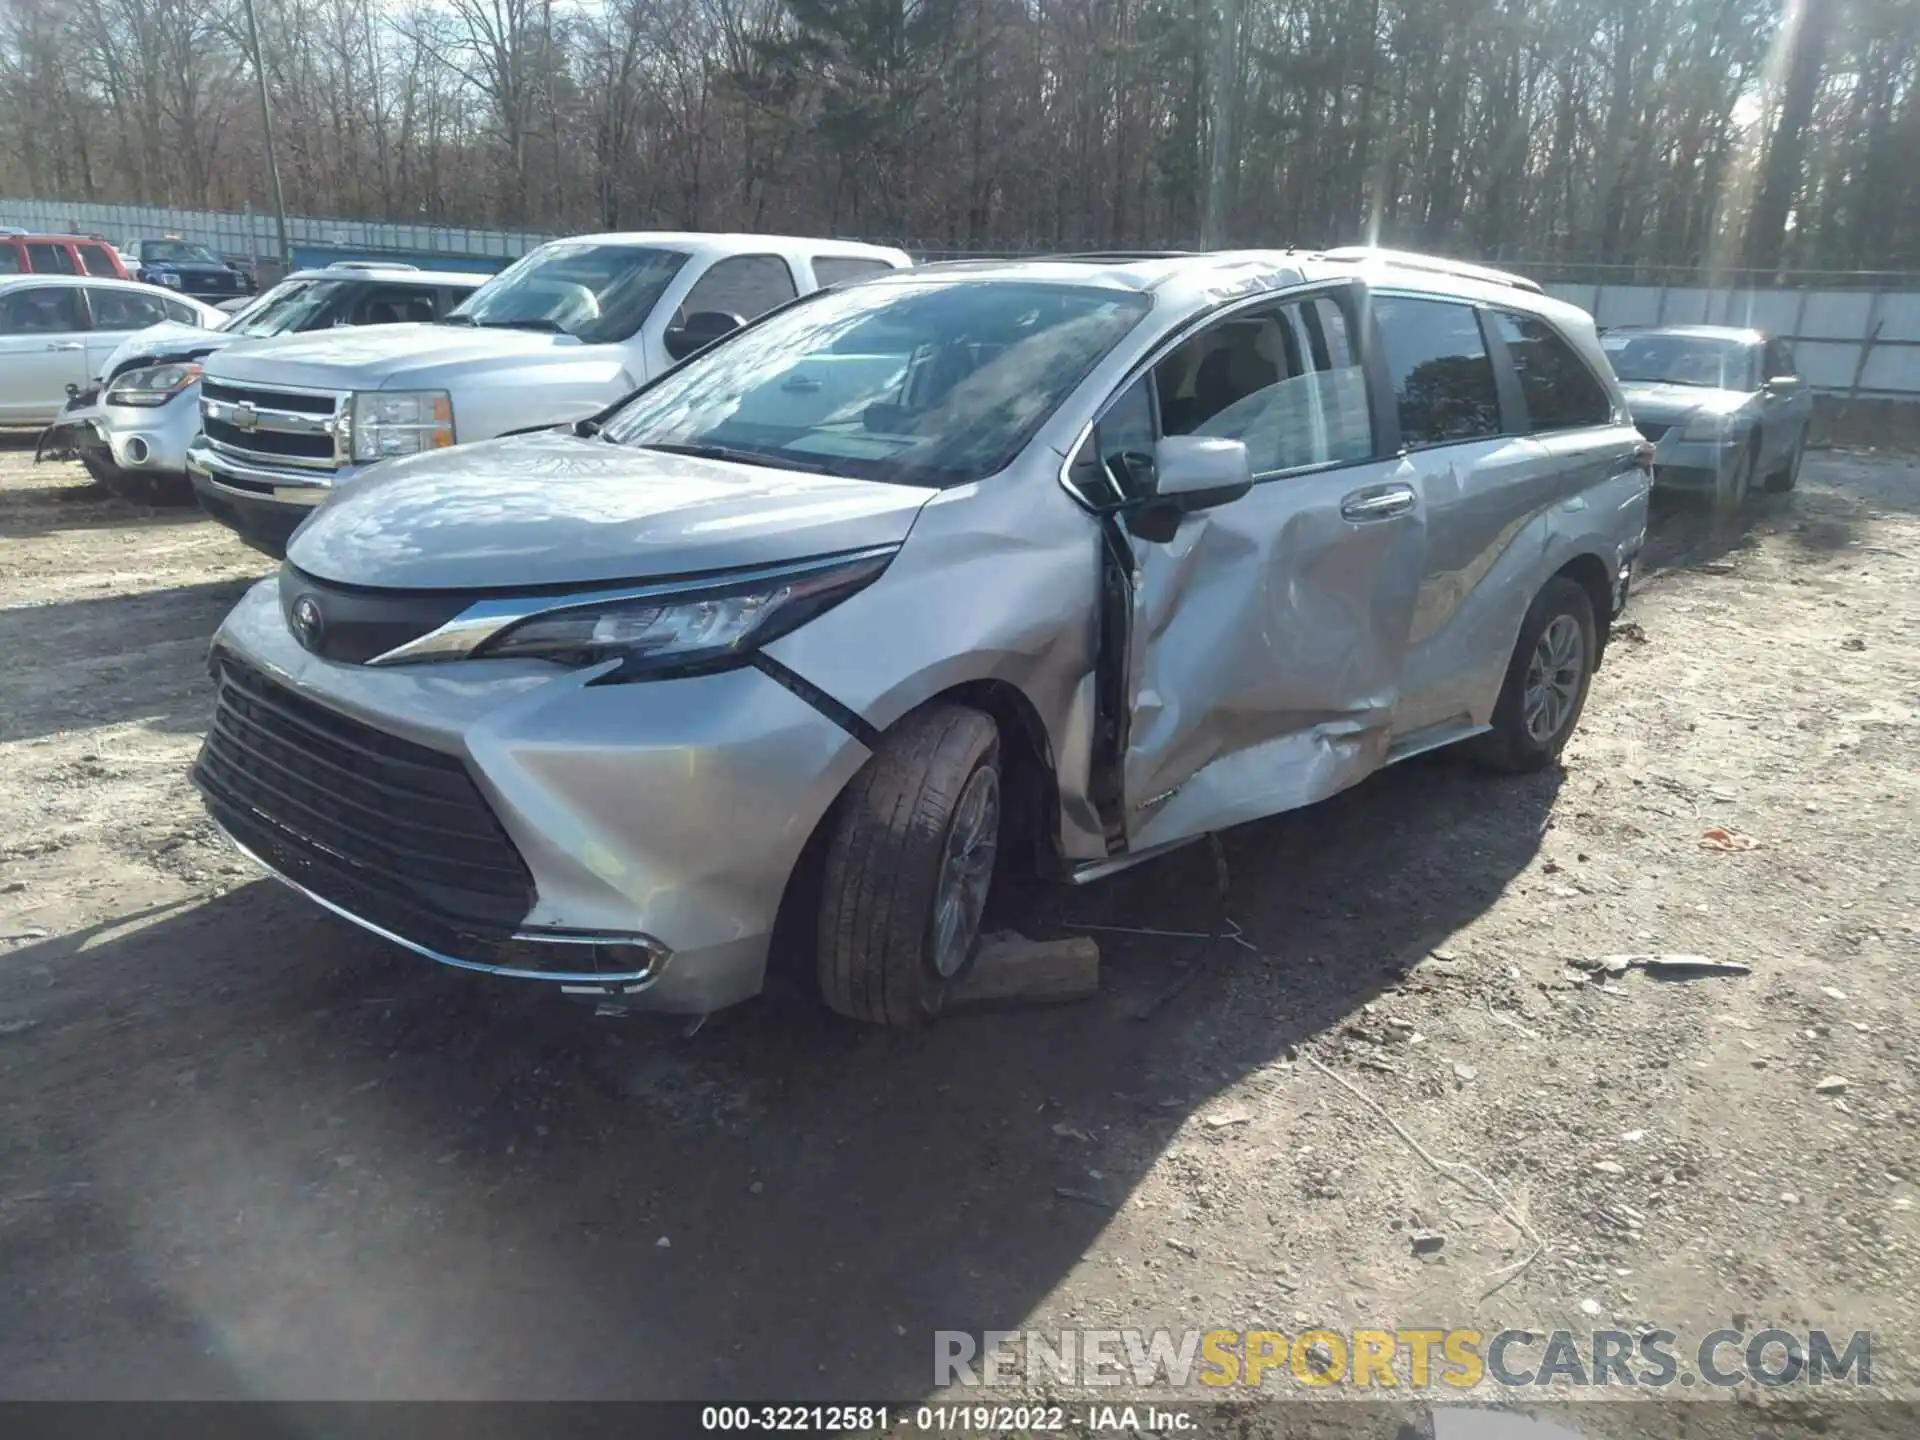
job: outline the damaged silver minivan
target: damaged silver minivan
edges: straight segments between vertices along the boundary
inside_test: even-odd
[[[900,1027],[924,1022],[968,967],[993,876],[1014,863],[1090,880],[1217,829],[1315,802],[1402,758],[1459,740],[1507,771],[1551,764],[1575,727],[1645,534],[1647,455],[1586,314],[1509,275],[1422,257],[1355,249],[973,263],[902,272],[801,298],[702,351],[599,417],[567,428],[389,461],[345,486],[296,531],[280,574],[249,591],[214,639],[217,714],[193,773],[216,822],[264,867],[329,909],[429,958],[642,1008],[703,1014],[759,991],[777,919],[816,940],[820,988],[836,1011]]]

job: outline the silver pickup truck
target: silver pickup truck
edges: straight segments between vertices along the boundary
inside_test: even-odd
[[[376,462],[592,416],[711,341],[799,295],[911,265],[905,252],[851,242],[756,235],[636,233],[576,237],[541,246],[498,275],[440,323],[298,335],[209,357],[200,403],[202,432],[188,454],[193,486],[204,508],[255,547],[278,557],[294,529],[334,488]]]

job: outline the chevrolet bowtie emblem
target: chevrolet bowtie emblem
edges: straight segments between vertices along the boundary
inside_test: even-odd
[[[257,412],[251,404],[242,401],[234,406],[232,412],[232,423],[241,430],[251,432],[257,428],[258,420]]]

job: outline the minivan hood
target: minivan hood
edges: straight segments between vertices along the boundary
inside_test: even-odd
[[[303,572],[337,584],[392,589],[448,589],[495,592],[526,587],[624,581],[769,564],[901,542],[934,490],[694,458],[620,446],[556,431],[464,446],[383,464],[346,483],[300,527],[289,543],[287,558]]]
[[[468,365],[485,361],[518,363],[533,355],[578,356],[583,348],[574,337],[533,331],[438,324],[396,324],[379,326],[335,327],[250,342],[224,353],[209,375],[222,381],[336,389],[407,388],[407,380],[449,364]]]
[[[1727,415],[1739,410],[1750,398],[1746,393],[1709,387],[1666,384],[1650,382],[1623,382],[1622,387],[1631,414],[1636,421],[1659,423],[1674,423],[1685,417],[1701,412],[1712,415]]]

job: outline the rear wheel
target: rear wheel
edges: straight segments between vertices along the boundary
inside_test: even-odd
[[[991,717],[965,706],[934,702],[904,719],[887,734],[842,798],[829,838],[818,926],[818,976],[826,1004],[843,1015],[900,1029],[918,1028],[940,1012],[950,989],[971,964],[997,855],[1002,812],[998,734]]]
[[[1555,762],[1578,723],[1590,685],[1597,648],[1597,632],[1592,603],[1585,588],[1566,576],[1556,576],[1538,593],[1524,620],[1492,719],[1492,729],[1475,742],[1475,757],[1490,768],[1511,773],[1535,771]]]

